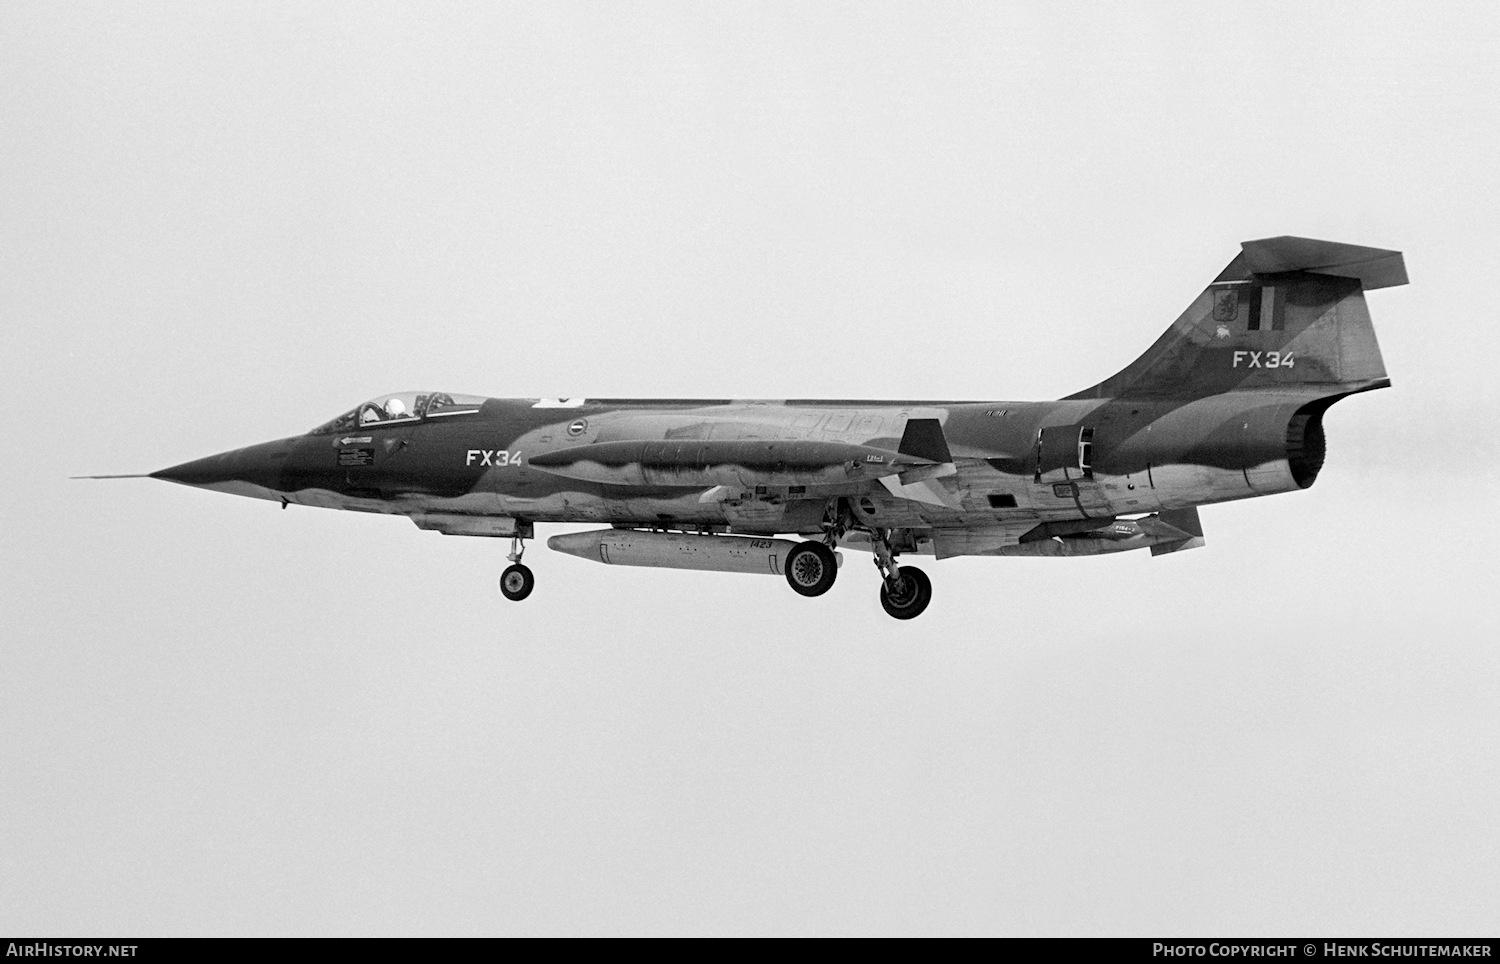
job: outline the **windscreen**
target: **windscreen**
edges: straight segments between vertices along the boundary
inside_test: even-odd
[[[332,434],[348,432],[379,425],[417,422],[424,418],[441,418],[476,413],[487,399],[483,396],[435,392],[401,392],[379,396],[364,403],[315,428],[310,434]]]

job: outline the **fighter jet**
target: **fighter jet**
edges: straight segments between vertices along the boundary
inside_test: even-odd
[[[1204,546],[1198,506],[1309,488],[1325,462],[1324,413],[1336,400],[1389,385],[1363,292],[1408,283],[1400,252],[1287,236],[1250,241],[1144,354],[1111,378],[1056,401],[947,401],[508,399],[435,391],[380,395],[304,433],[161,469],[148,477],[281,503],[404,516],[420,528],[445,534],[510,539],[509,565],[498,580],[505,599],[527,599],[536,581],[521,556],[538,523],[598,523],[599,529],[550,537],[553,550],[606,564],[781,575],[800,596],[822,596],[836,582],[844,548],[872,554],[884,611],[903,621],[923,613],[933,596],[929,576],[901,560],[914,556],[1078,556],[1146,549],[1154,556]]]

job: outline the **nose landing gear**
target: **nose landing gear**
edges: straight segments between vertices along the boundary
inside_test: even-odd
[[[518,602],[528,597],[535,586],[535,579],[531,570],[521,562],[524,551],[524,540],[516,535],[512,540],[512,550],[506,558],[513,564],[503,571],[499,581],[500,592],[509,600]]]

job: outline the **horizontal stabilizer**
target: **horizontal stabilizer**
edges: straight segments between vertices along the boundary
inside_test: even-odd
[[[1265,275],[1301,271],[1317,274],[1359,279],[1365,291],[1408,284],[1402,252],[1334,242],[1288,236],[1242,242],[1242,253],[1216,280],[1220,282],[1248,280],[1251,274]]]

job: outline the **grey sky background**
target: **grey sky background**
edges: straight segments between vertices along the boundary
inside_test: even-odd
[[[1494,451],[1500,14],[1494,4],[803,4],[10,4],[0,7],[0,346],[8,414],[0,611],[0,931],[18,934],[1488,934],[1500,931],[1500,692]],[[276,506],[144,480],[64,482],[73,473],[140,472],[307,429],[370,396],[405,388],[520,396],[1054,398],[1094,383],[1135,358],[1250,238],[1294,234],[1404,250],[1413,284],[1369,297],[1394,386],[1331,409],[1327,468],[1311,491],[1204,509],[1208,548],[1164,557],[933,562],[933,607],[909,625],[883,615],[868,557],[852,552],[832,593],[808,601],[774,578],[607,568],[532,547],[538,590],[520,606],[497,595],[505,543],[426,534],[397,519]]]

